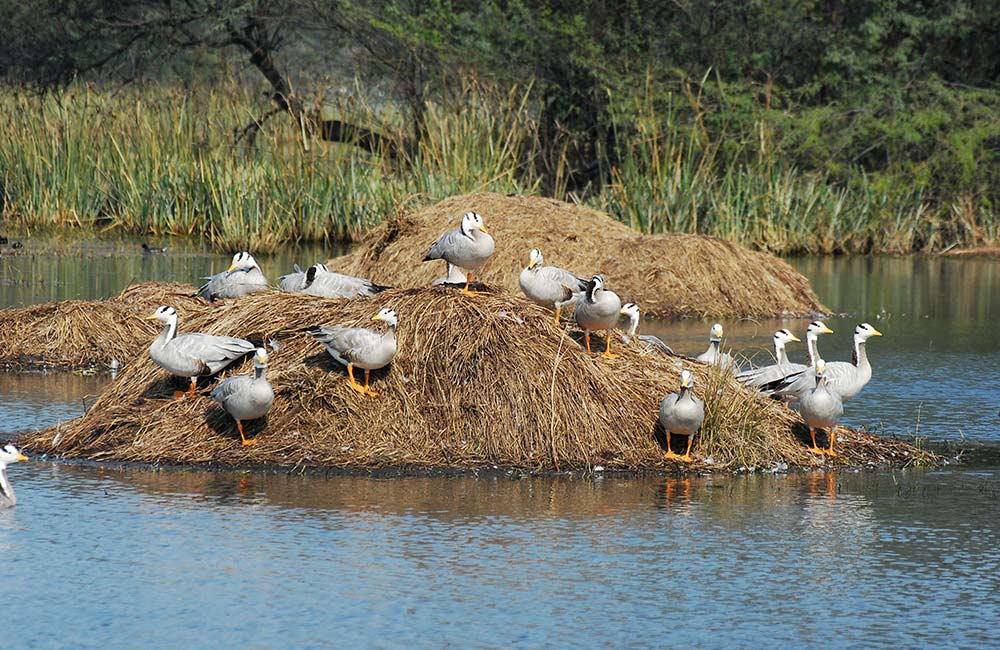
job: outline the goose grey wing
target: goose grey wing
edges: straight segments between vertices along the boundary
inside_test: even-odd
[[[374,284],[371,280],[338,273],[327,273],[316,277],[314,281],[303,293],[331,298],[352,298],[362,296],[372,296],[389,288]]]
[[[649,345],[669,354],[674,355],[673,350],[664,342],[658,337],[654,335],[640,334],[638,336],[639,340]]]
[[[212,303],[218,297],[222,287],[224,278],[228,273],[224,271],[213,275],[201,278],[207,281],[199,289],[195,296],[201,297]]]
[[[365,347],[377,343],[381,336],[370,329],[359,327],[316,327],[309,330],[316,340],[323,344],[333,356],[345,362],[350,362],[357,358],[359,351]]]
[[[306,273],[300,270],[297,264],[295,265],[295,272],[288,274],[279,277],[279,289],[288,292],[297,292],[302,289],[306,278]]]
[[[253,380],[247,376],[237,376],[227,378],[218,384],[210,393],[211,398],[220,404],[224,406],[227,401],[245,392]]]
[[[201,333],[181,334],[171,341],[170,346],[178,352],[203,362],[213,374],[219,371],[233,361],[255,350],[256,346],[248,341],[234,337],[218,336]]]
[[[585,291],[589,282],[560,267],[546,266],[538,269],[538,273],[543,277],[569,289],[574,293]]]
[[[800,364],[788,364],[780,365],[774,364],[772,365],[740,372],[736,377],[737,381],[748,387],[756,388],[764,392],[771,392],[765,387],[776,382],[782,380],[790,374],[801,372],[807,369],[807,366]]]
[[[453,230],[442,235],[430,248],[423,261],[427,261],[439,259],[445,259],[457,249],[459,242],[459,238],[466,238],[460,230]]]

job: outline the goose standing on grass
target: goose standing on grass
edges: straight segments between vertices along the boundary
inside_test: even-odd
[[[866,342],[871,337],[882,337],[881,333],[868,323],[862,323],[855,328],[853,340],[854,348],[852,362],[835,361],[826,363],[826,375],[830,386],[844,402],[848,401],[860,392],[872,377],[872,368],[867,357]],[[773,391],[775,395],[799,398],[815,385],[816,367],[810,367],[796,373],[792,373],[776,383]]]
[[[519,277],[519,284],[522,291],[530,300],[544,307],[553,308],[555,312],[554,320],[556,327],[560,327],[560,313],[562,308],[577,301],[581,294],[587,287],[587,281],[562,268],[551,266],[543,266],[545,260],[540,250],[535,248],[530,251],[528,264]]]
[[[164,329],[154,340],[149,349],[150,357],[156,364],[177,376],[190,378],[190,387],[186,394],[193,398],[198,376],[213,376],[237,359],[242,358],[256,348],[252,343],[243,339],[199,333],[177,334],[178,317],[176,309],[170,306],[161,306],[151,315],[146,317],[147,320],[157,320],[164,324]],[[177,392],[175,398],[183,397],[183,392]]]
[[[210,302],[220,299],[237,298],[256,292],[267,290],[271,287],[255,259],[247,252],[241,252],[234,255],[231,265],[226,271],[204,278],[208,280],[199,290],[196,295],[204,298]]]
[[[673,350],[658,337],[653,335],[641,334],[637,335],[637,330],[640,318],[640,311],[638,307],[635,303],[626,303],[621,309],[621,314],[628,317],[630,321],[629,328],[627,334],[629,340],[636,338],[641,342],[655,348],[672,355],[674,354]]]
[[[721,350],[720,348],[723,335],[723,328],[721,324],[717,323],[710,328],[710,340],[708,349],[703,353],[696,357],[697,360],[711,365],[730,370],[734,374],[739,373],[739,368],[734,358],[728,353]]]
[[[811,452],[836,456],[834,449],[835,434],[834,429],[843,414],[843,407],[842,398],[830,384],[830,379],[827,375],[829,364],[818,358],[812,377],[814,384],[812,388],[803,392],[801,396],[800,411],[803,418],[809,429],[812,442]],[[815,429],[822,428],[827,430],[829,441],[828,450],[817,447]]]
[[[376,392],[369,388],[370,371],[384,367],[391,362],[397,352],[396,331],[398,320],[396,312],[390,308],[383,308],[371,320],[384,322],[389,326],[383,334],[368,328],[356,327],[327,327],[315,326],[307,329],[326,349],[333,358],[347,367],[351,388],[360,393],[372,396],[378,396]],[[365,382],[363,386],[355,380],[353,370],[355,366],[364,369]]]
[[[281,291],[288,292],[296,292],[300,290],[305,283],[306,272],[301,269],[297,263],[293,265],[294,272],[283,275],[278,278],[278,287]]]
[[[254,444],[257,439],[247,439],[244,434],[242,421],[253,420],[264,416],[272,405],[274,398],[274,392],[265,375],[268,357],[265,348],[257,348],[254,360],[254,376],[236,376],[227,378],[212,390],[210,396],[228,413],[235,419],[243,446]]]
[[[579,326],[584,329],[585,342],[587,353],[591,353],[590,340],[590,332],[603,330],[606,344],[605,351],[602,356],[606,358],[617,358],[610,351],[610,330],[616,327],[618,319],[621,314],[621,302],[618,296],[614,292],[604,289],[604,280],[602,275],[595,275],[588,284],[585,295],[576,305],[574,316]]]
[[[482,216],[474,212],[464,213],[460,229],[445,233],[431,246],[423,261],[443,259],[467,272],[465,287],[461,290],[468,295],[475,295],[475,292],[469,290],[472,272],[481,268],[493,254],[495,247],[494,240],[484,225]]]
[[[701,426],[704,420],[704,406],[702,401],[693,394],[692,390],[694,381],[692,373],[687,370],[682,370],[679,393],[670,393],[662,399],[659,414],[659,421],[666,433],[667,450],[663,456],[668,459],[676,458],[685,462],[691,462],[690,452],[694,436]],[[683,456],[675,454],[671,449],[671,434],[686,435],[688,439],[686,452]]]
[[[11,443],[0,449],[0,509],[12,507],[16,505],[17,500],[12,486],[7,476],[6,469],[9,464],[28,460],[27,456],[23,454]]]
[[[368,279],[332,272],[323,263],[317,263],[307,269],[301,287],[295,291],[303,294],[327,298],[344,298],[371,297],[391,287],[377,285]]]
[[[435,279],[432,283],[432,286],[447,284],[456,285],[465,285],[468,281],[468,277],[464,272],[453,264],[449,262],[447,265],[447,275],[444,277]]]

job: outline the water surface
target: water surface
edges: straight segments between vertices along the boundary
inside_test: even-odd
[[[0,546],[6,620],[18,622],[4,640],[20,647],[365,647],[436,646],[597,647],[821,647],[902,646],[987,647],[995,644],[1000,611],[1000,473],[994,470],[689,478],[615,477],[601,479],[476,477],[416,478],[319,477],[116,468],[36,462],[16,466],[10,471],[23,500],[13,511],[0,512]]]

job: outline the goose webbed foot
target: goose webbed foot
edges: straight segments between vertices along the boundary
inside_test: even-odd
[[[242,422],[237,420],[237,427],[241,437],[242,446],[250,446],[256,444],[257,440],[255,439],[249,439],[245,437]]]

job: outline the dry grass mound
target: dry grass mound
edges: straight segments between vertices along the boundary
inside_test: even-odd
[[[622,357],[610,361],[587,354],[573,334],[553,328],[550,314],[518,296],[489,292],[471,298],[447,287],[390,290],[372,299],[338,301],[284,293],[262,293],[197,312],[181,320],[180,329],[280,341],[280,349],[271,354],[268,373],[277,397],[267,418],[246,425],[248,435],[258,436],[256,446],[242,448],[232,420],[206,395],[216,380],[204,380],[194,400],[172,401],[172,390],[184,384],[153,364],[143,350],[105,390],[84,417],[22,438],[29,449],[68,456],[123,461],[244,465],[267,463],[295,466],[480,468],[495,465],[540,470],[590,467],[663,469],[667,467],[655,425],[660,398],[678,385],[679,360],[647,349],[618,348]],[[705,399],[708,414],[703,433],[695,443],[696,467],[728,470],[776,465],[813,466],[823,462],[806,450],[806,435],[792,411],[744,391],[729,375],[695,362],[687,362],[697,376],[696,392]],[[373,373],[373,386],[382,396],[364,397],[349,389],[344,372],[302,328],[317,324],[370,324],[371,316],[386,305],[399,312],[398,355],[390,367]],[[861,433],[842,431],[840,463],[915,462],[922,457],[908,446]],[[151,339],[146,323],[133,319],[136,337]],[[249,358],[230,372],[250,373]]]
[[[73,368],[107,366],[113,358],[125,363],[147,347],[158,330],[156,326],[139,318],[150,313],[161,304],[175,305],[181,313],[194,313],[207,307],[203,302],[193,297],[194,291],[190,285],[170,283],[145,283],[126,288],[117,297],[104,301],[73,301],[53,302],[16,309],[0,310],[0,366],[9,369],[51,368]]]
[[[828,311],[812,291],[807,280],[778,257],[748,249],[715,237],[674,234],[649,236],[640,234],[599,211],[547,198],[481,193],[450,198],[415,214],[393,218],[372,232],[351,254],[327,262],[331,270],[372,278],[378,283],[401,287],[425,286],[446,273],[445,262],[421,262],[431,244],[445,231],[458,228],[462,214],[470,210],[480,212],[496,242],[496,252],[478,279],[518,292],[518,274],[526,263],[530,248],[540,248],[548,262],[587,277],[598,272],[605,274],[608,286],[628,301],[636,302],[647,314],[655,317],[708,316],[727,318],[785,316],[805,316]]]

